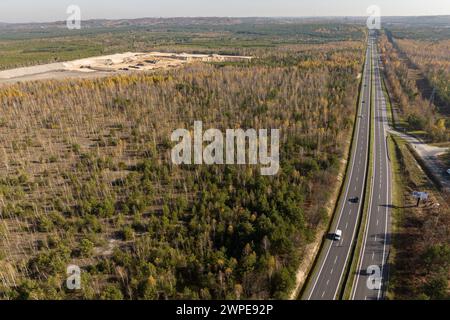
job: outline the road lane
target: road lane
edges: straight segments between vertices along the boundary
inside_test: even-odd
[[[351,298],[355,300],[378,300],[384,298],[384,294],[388,278],[388,272],[387,261],[389,252],[390,238],[390,221],[391,191],[391,168],[388,154],[387,139],[388,126],[387,107],[382,85],[382,81],[380,68],[382,64],[380,58],[376,44],[375,45],[376,38],[373,38],[374,44],[372,47],[373,52],[374,74],[374,108],[375,116],[373,120],[374,130],[373,175],[371,181],[371,194],[369,200],[369,209],[367,215],[367,222],[364,231],[364,236],[354,283]]]
[[[336,299],[352,249],[362,208],[362,202],[367,174],[368,153],[370,134],[370,123],[371,73],[372,45],[370,40],[366,53],[366,60],[362,77],[362,82],[358,114],[355,132],[349,166],[346,174],[348,178],[345,183],[338,206],[337,211],[338,215],[332,224],[331,229],[320,254],[316,267],[303,295],[303,299],[314,300],[332,300]],[[333,241],[332,236],[337,229],[342,230],[342,237],[339,242]],[[354,202],[348,201],[354,197],[358,197],[360,201]]]

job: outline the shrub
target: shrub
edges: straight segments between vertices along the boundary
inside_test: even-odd
[[[93,253],[94,247],[94,243],[87,239],[83,239],[80,244],[80,255],[83,257],[91,257]]]

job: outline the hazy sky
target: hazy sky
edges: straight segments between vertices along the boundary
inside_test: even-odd
[[[378,5],[381,9],[383,15],[450,15],[450,0],[220,0],[86,0],[0,0],[0,22],[31,22],[67,20],[66,8],[71,4],[78,5],[82,11],[82,19],[105,18],[169,17],[190,16],[235,16],[239,17],[252,16],[365,16],[367,7],[371,5]]]

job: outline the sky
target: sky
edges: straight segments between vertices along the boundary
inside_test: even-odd
[[[253,17],[257,16],[272,17],[280,16],[285,17],[328,16],[366,16],[366,9],[372,5],[379,5],[382,16],[436,15],[450,15],[450,0],[224,0],[220,1],[216,0],[0,0],[0,22],[37,22],[60,21],[66,20],[69,15],[66,12],[68,5],[77,5],[81,8],[82,20],[102,18],[109,19],[155,17],[193,17],[206,16]]]

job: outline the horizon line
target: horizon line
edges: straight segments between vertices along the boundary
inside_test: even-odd
[[[226,18],[233,19],[249,19],[254,18],[277,19],[309,19],[314,18],[318,19],[323,18],[368,18],[368,15],[353,16],[355,15],[327,15],[321,16],[316,16],[153,16],[135,17],[113,18],[94,18],[82,19],[81,21],[87,22],[92,21],[111,21],[130,20],[153,19],[197,19],[206,18],[215,19],[213,18],[220,19]],[[450,13],[448,14],[437,14],[415,15],[382,15],[381,18],[404,18],[427,17],[450,17]],[[18,24],[38,24],[57,23],[64,22],[67,20],[47,20],[35,21],[13,22],[7,22],[0,20],[0,24],[7,24],[11,25]]]

